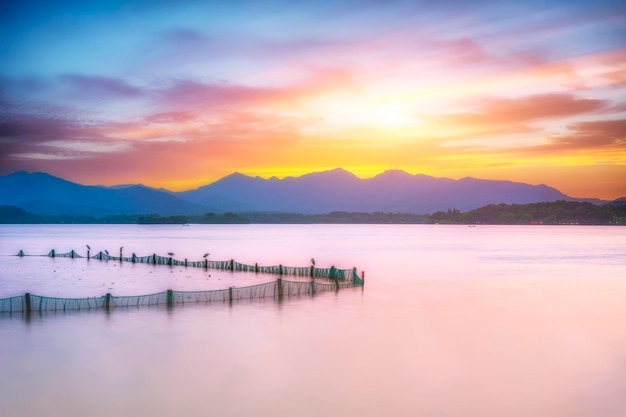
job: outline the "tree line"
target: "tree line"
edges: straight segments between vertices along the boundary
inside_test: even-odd
[[[189,215],[161,216],[156,214],[144,215],[110,215],[96,218],[88,215],[41,215],[30,213],[18,207],[10,206],[0,206],[0,223],[23,224],[207,224],[245,224],[249,223],[260,224],[493,224],[514,225],[545,224],[622,225],[626,224],[626,200],[618,200],[604,205],[595,205],[590,203],[565,201],[525,204],[495,204],[464,212],[454,209],[427,214],[380,212],[371,213],[335,211],[325,214],[310,215],[295,213],[261,212],[239,213],[207,213],[203,215]]]
[[[544,224],[548,225],[563,224],[606,225],[626,225],[626,201],[619,200],[605,205],[596,205],[586,202],[562,201],[525,204],[514,204],[510,205],[504,204],[490,205],[462,213],[458,210],[438,211],[430,216],[431,220],[438,223],[477,224],[501,224],[505,225],[518,224],[526,225],[531,224]]]

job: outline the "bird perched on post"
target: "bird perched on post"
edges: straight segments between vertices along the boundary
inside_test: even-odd
[[[311,262],[314,267],[315,265],[315,259],[313,258],[311,258]]]

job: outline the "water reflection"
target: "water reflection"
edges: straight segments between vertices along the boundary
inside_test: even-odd
[[[0,398],[6,415],[160,415],[169,414],[237,416],[244,415],[477,416],[619,416],[626,413],[626,335],[624,328],[626,282],[626,228],[487,228],[357,226],[227,227],[144,228],[140,231],[132,226],[98,230],[91,247],[124,247],[139,253],[176,251],[191,259],[202,258],[197,248],[210,246],[212,257],[270,264],[307,264],[313,255],[318,265],[355,265],[366,271],[367,291],[351,289],[277,301],[269,299],[185,305],[72,312],[35,313],[0,317],[1,372],[12,377],[0,379]],[[105,284],[120,293],[180,285],[205,285],[205,272],[93,262],[48,260],[1,258],[0,290],[18,294],[36,290],[91,292]],[[29,228],[0,243],[0,252],[40,245],[42,250],[78,248],[84,239],[78,227],[63,235],[57,227],[35,233]],[[242,285],[240,275],[228,272],[208,281],[223,288]]]

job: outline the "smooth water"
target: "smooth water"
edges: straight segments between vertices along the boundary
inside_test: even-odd
[[[336,225],[214,225],[169,226],[102,225],[4,226],[0,227],[0,255],[15,255],[21,248],[28,254],[45,254],[53,248],[60,253],[74,249],[85,255],[88,243],[93,253],[105,249],[115,255],[123,245],[125,255],[175,252],[177,259],[199,260],[208,251],[211,259],[266,265],[306,266],[314,256],[318,266],[365,269],[366,287],[276,302],[272,299],[237,302],[187,305],[173,308],[145,307],[106,311],[33,313],[28,320],[20,314],[0,314],[0,415],[5,416],[108,416],[112,415],[259,416],[608,416],[626,416],[626,227]],[[272,280],[270,276],[77,259],[0,256],[0,298],[31,292],[40,295],[66,297],[145,294],[169,289],[213,289]]]

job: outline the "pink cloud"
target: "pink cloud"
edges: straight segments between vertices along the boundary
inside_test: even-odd
[[[433,117],[434,122],[441,125],[465,127],[481,134],[499,134],[516,132],[521,133],[531,131],[533,122],[548,119],[556,119],[602,111],[609,107],[609,101],[600,99],[581,99],[571,94],[559,93],[528,96],[516,99],[486,98],[479,101],[475,100],[478,107],[475,111],[460,113],[443,114]]]

